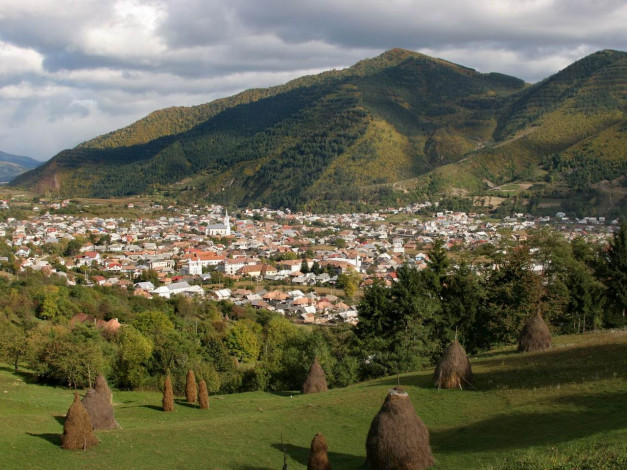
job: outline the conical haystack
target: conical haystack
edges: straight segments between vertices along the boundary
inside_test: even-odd
[[[547,325],[539,313],[529,319],[522,329],[519,339],[518,351],[522,352],[543,351],[551,348],[551,335]]]
[[[169,373],[165,378],[162,405],[164,411],[173,411],[174,407],[174,399],[171,380]]]
[[[108,384],[105,378],[102,374],[99,374],[95,380],[94,388],[97,393],[101,396],[105,398],[112,405],[112,392],[108,385]]]
[[[74,392],[74,401],[68,410],[64,424],[64,429],[60,444],[63,448],[72,450],[77,449],[86,449],[99,443],[99,442],[93,431],[92,424],[88,413],[79,398],[78,392]]]
[[[201,380],[199,384],[198,403],[200,408],[203,409],[208,409],[209,407],[209,399],[207,386],[205,380],[203,380],[205,379]]]
[[[328,447],[324,435],[320,433],[317,433],[312,440],[310,450],[307,470],[331,470],[331,466],[329,462],[327,453],[328,451]]]
[[[315,358],[309,370],[306,380],[304,381],[302,390],[304,394],[322,392],[327,390],[327,384],[324,371],[319,363],[317,358]]]
[[[185,390],[186,400],[188,403],[195,404],[197,400],[197,386],[194,372],[191,370],[189,370],[186,377],[186,383]]]
[[[378,413],[372,421],[366,441],[367,463],[368,467],[374,470],[421,470],[429,468],[435,463],[429,444],[429,434],[427,428],[415,412],[409,397],[399,386],[398,387],[390,391]]]
[[[455,388],[464,389],[471,385],[473,377],[470,363],[464,349],[459,342],[456,340],[448,346],[442,355],[437,364],[434,374],[434,385],[438,388],[451,389]]]
[[[109,402],[107,397],[92,389],[88,391],[82,401],[82,403],[89,415],[92,426],[94,430],[108,430],[117,428],[114,416],[114,410],[112,404]]]

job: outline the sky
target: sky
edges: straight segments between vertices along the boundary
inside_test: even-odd
[[[43,160],[98,135],[124,127],[155,110],[167,107],[201,104],[248,89],[277,85],[301,76],[347,67],[397,46],[471,67],[481,72],[499,72],[513,75],[532,83],[542,80],[578,59],[601,49],[627,50],[627,1],[619,0],[209,0],[0,0],[0,150]]]

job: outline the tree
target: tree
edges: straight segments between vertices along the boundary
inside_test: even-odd
[[[37,316],[42,319],[51,321],[57,323],[65,318],[68,319],[78,312],[76,305],[70,300],[68,290],[65,286],[51,285],[47,285],[43,287],[43,292],[38,309]]]
[[[345,294],[348,298],[352,299],[356,294],[358,290],[361,280],[361,276],[353,269],[349,269],[338,276],[337,283],[337,287],[344,289]]]
[[[99,333],[92,326],[77,324],[70,330],[61,331],[51,330],[49,339],[41,348],[34,365],[38,370],[38,375],[44,379],[63,384],[73,388],[92,386],[93,381],[98,373],[104,373],[109,363],[107,347]]]
[[[160,286],[161,284],[159,277],[158,272],[153,269],[146,269],[148,270],[143,270],[137,280],[139,282],[150,282],[156,287]]]
[[[152,336],[153,348],[152,354],[149,362],[150,366],[150,370],[153,375],[158,374],[171,373],[178,389],[189,367],[189,362],[197,357],[197,343],[183,332],[176,330],[158,332]]]
[[[427,281],[427,285],[435,294],[439,296],[442,290],[445,278],[447,277],[450,264],[446,250],[444,248],[444,242],[440,239],[436,239],[432,248],[428,252],[427,268],[424,272],[423,276],[425,276]]]
[[[303,257],[301,264],[300,271],[304,274],[309,272],[310,271],[308,263],[306,259],[304,258]]]
[[[174,325],[167,315],[163,312],[158,310],[151,310],[149,311],[145,311],[138,314],[133,322],[133,326],[139,331],[144,334],[149,335],[162,332],[174,331]]]
[[[453,332],[458,333],[460,341],[465,344],[468,351],[475,352],[478,346],[474,343],[474,326],[479,312],[484,302],[485,294],[483,285],[479,277],[473,273],[469,265],[462,263],[449,277],[447,281],[447,288],[443,290],[443,300],[444,322],[447,331],[446,335],[451,341]]]
[[[234,366],[230,356],[229,355],[229,351],[220,338],[215,335],[209,337],[203,343],[205,347],[205,356],[211,361],[218,372],[227,372],[232,370]]]
[[[586,329],[596,328],[602,326],[605,299],[603,285],[595,279],[588,267],[579,261],[577,266],[570,271],[566,282],[569,292],[568,304],[566,306],[566,320],[572,320],[572,332],[577,333],[586,331]]]
[[[75,256],[79,253],[82,246],[82,241],[78,239],[74,238],[68,242],[68,243],[63,253],[63,255],[67,257],[71,257]]]
[[[259,355],[261,344],[257,335],[256,331],[259,327],[256,323],[250,320],[244,319],[236,322],[234,326],[229,329],[225,338],[225,343],[230,352],[241,361],[251,361],[256,360]]]
[[[8,320],[4,320],[0,322],[0,357],[4,358],[13,365],[15,371],[18,372],[19,368],[19,363],[28,353],[31,349],[31,345],[30,340],[34,326],[33,322],[23,320],[16,324]]]
[[[417,270],[403,265],[397,270],[398,282],[394,283],[390,289],[386,289],[382,284],[375,282],[372,286],[365,289],[364,296],[358,306],[360,321],[354,333],[361,342],[360,347],[368,365],[366,374],[374,376],[413,370],[429,362],[441,348],[442,340],[437,337],[438,325],[441,321],[441,301],[430,291],[424,276]]]
[[[607,296],[609,305],[611,310],[611,314],[606,320],[609,326],[624,326],[626,320],[625,316],[627,309],[627,223],[623,222],[618,231],[615,232],[607,248],[602,254],[602,264],[601,271],[603,275],[603,281],[607,288]]]
[[[42,319],[54,321],[61,316],[61,312],[59,308],[59,297],[58,292],[59,290],[57,286],[46,286],[44,292],[43,297],[38,309],[38,317]]]
[[[118,348],[114,371],[118,387],[123,388],[134,389],[141,386],[144,382],[148,375],[147,370],[147,363],[152,354],[153,346],[150,340],[140,333],[137,329],[130,325],[125,325],[120,331],[116,337]]]
[[[390,329],[392,320],[388,315],[391,309],[391,298],[389,289],[379,280],[376,280],[371,286],[364,289],[364,295],[358,304],[359,320],[356,329],[357,336],[362,339],[372,339],[380,337],[386,334]]]
[[[323,271],[318,261],[316,260],[314,260],[312,264],[311,271],[313,273],[317,275],[321,274]]]
[[[518,333],[527,319],[539,309],[544,292],[542,277],[532,270],[532,262],[528,247],[522,246],[509,251],[506,257],[500,264],[499,269],[491,273],[486,282],[486,299],[482,314],[478,316],[474,333],[477,346],[481,348],[488,348],[495,344],[503,343],[507,344],[514,343],[517,339]]]
[[[333,243],[336,247],[341,249],[346,248],[347,244],[345,240],[343,238],[337,237],[336,237]]]

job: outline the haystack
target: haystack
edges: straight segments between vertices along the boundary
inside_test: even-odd
[[[470,364],[465,351],[459,342],[456,340],[448,346],[440,358],[437,364],[434,375],[434,385],[438,388],[451,389],[455,388],[464,389],[471,385],[473,376]]]
[[[543,351],[551,348],[551,335],[547,325],[539,312],[527,321],[522,330],[519,338],[518,351],[522,352]]]
[[[83,399],[82,403],[89,415],[92,426],[94,430],[108,430],[116,428],[116,422],[114,416],[114,409],[107,396],[104,396],[95,390],[91,389],[87,393]]]
[[[312,440],[310,450],[307,470],[331,470],[331,466],[329,462],[327,453],[328,451],[328,447],[324,435],[320,433],[317,433]]]
[[[188,403],[195,404],[197,400],[197,386],[194,372],[191,370],[189,370],[186,377],[186,381],[185,390],[186,400]]]
[[[310,368],[306,379],[303,384],[303,388],[302,389],[304,394],[312,393],[316,393],[320,392],[327,391],[327,384],[324,371],[321,366],[316,356]]]
[[[208,409],[209,407],[209,398],[207,386],[205,380],[203,380],[205,379],[201,380],[199,384],[198,401],[199,407],[202,409]]]
[[[169,373],[165,378],[162,405],[164,411],[173,411],[174,407],[174,399],[171,380]]]
[[[429,468],[435,463],[429,444],[429,434],[427,428],[415,412],[408,395],[402,388],[398,387],[389,392],[380,410],[371,423],[366,443],[367,463],[368,467],[374,470],[421,470]]]
[[[74,401],[68,410],[64,424],[64,429],[60,444],[63,448],[72,450],[77,449],[81,449],[85,450],[90,447],[98,444],[99,442],[93,431],[89,415],[79,398],[78,392],[74,392]]]
[[[105,378],[102,374],[98,374],[95,380],[94,388],[97,393],[101,396],[105,398],[112,405],[112,392],[108,385],[108,384]]]

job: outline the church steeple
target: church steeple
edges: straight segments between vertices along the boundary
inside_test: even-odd
[[[231,235],[231,228],[228,213],[228,209],[225,208],[225,213],[224,224],[226,228],[226,236]]]

